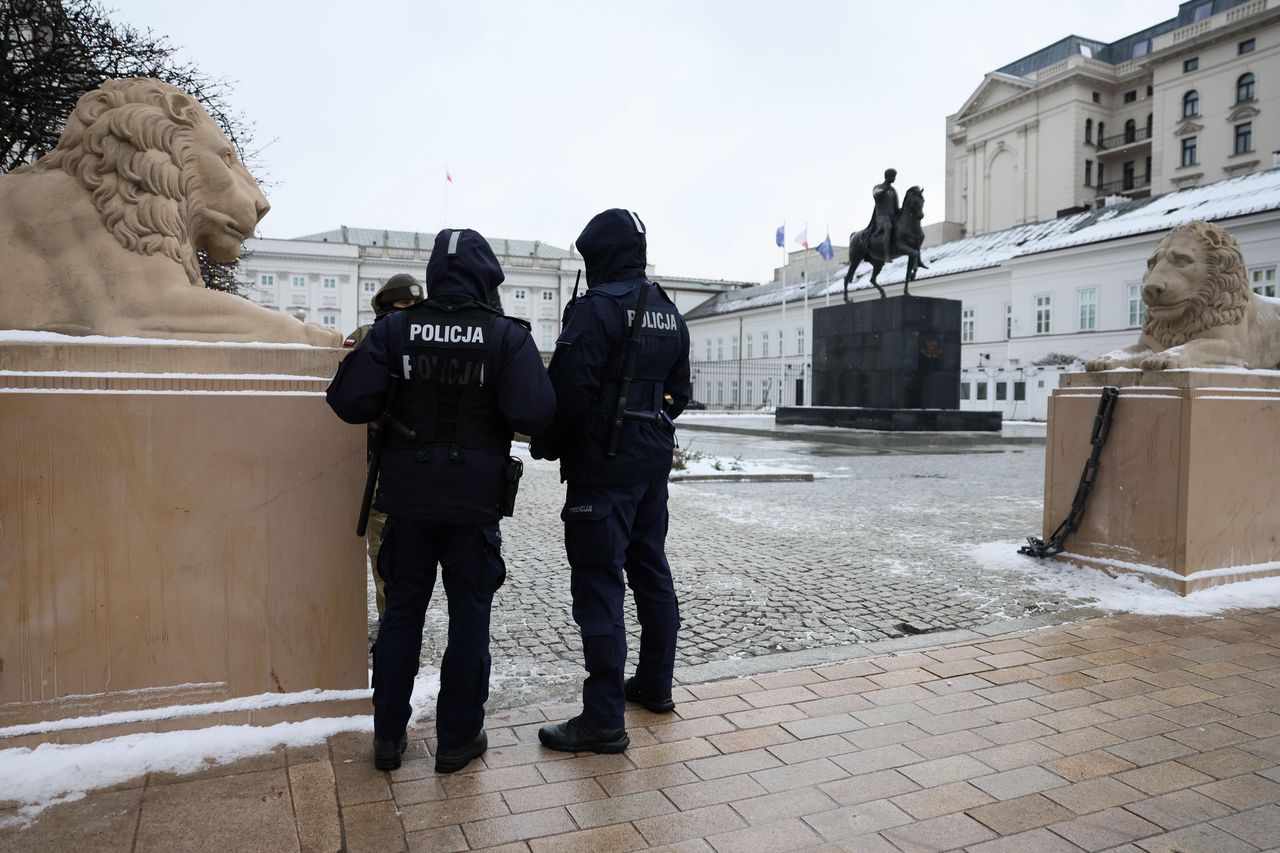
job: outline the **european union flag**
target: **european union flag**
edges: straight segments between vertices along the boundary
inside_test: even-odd
[[[829,262],[834,256],[834,251],[828,234],[822,243],[816,249],[820,256]]]
[[[785,246],[785,225],[778,227],[776,234],[776,245],[780,247]]]

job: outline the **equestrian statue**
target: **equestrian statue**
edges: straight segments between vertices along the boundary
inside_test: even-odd
[[[878,283],[877,277],[883,266],[892,259],[905,255],[908,259],[903,295],[908,295],[909,283],[914,280],[918,269],[928,267],[920,260],[920,250],[923,240],[922,220],[924,199],[922,189],[915,185],[906,192],[901,207],[893,185],[897,172],[891,168],[885,171],[884,181],[873,188],[874,212],[867,228],[853,233],[850,238],[848,270],[844,279],[844,300],[849,302],[848,287],[855,275],[857,267],[865,260],[872,264],[873,270],[870,280],[883,298],[887,295]]]

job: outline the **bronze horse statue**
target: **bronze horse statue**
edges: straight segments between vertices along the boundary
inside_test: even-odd
[[[881,241],[872,237],[869,228],[854,232],[850,238],[848,270],[844,279],[844,300],[849,302],[848,287],[856,272],[857,267],[864,261],[871,262],[873,269],[870,280],[883,298],[887,295],[877,281],[878,275],[885,263],[904,254],[908,259],[903,295],[908,295],[908,284],[915,279],[918,268],[928,268],[920,260],[920,250],[923,240],[923,229],[920,223],[923,217],[924,196],[921,187],[914,186],[906,191],[900,210],[895,219],[891,258],[882,258]]]

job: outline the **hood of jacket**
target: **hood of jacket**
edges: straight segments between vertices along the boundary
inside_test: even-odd
[[[445,229],[437,233],[426,271],[426,285],[428,296],[432,298],[448,294],[462,294],[487,304],[490,300],[490,293],[502,283],[505,276],[487,240],[479,233],[470,229]]]
[[[624,209],[609,209],[593,217],[576,240],[576,246],[585,263],[588,288],[603,283],[624,280],[644,275],[646,268],[647,243],[644,223],[635,213]]]

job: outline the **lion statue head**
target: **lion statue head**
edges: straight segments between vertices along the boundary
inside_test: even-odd
[[[220,263],[237,260],[243,244],[270,206],[229,142],[207,112],[189,94],[153,78],[128,78],[107,81],[78,101],[54,150],[36,163],[19,171],[64,170],[88,190],[106,228],[125,249],[145,255],[162,254],[181,264],[191,284],[204,287],[196,254],[201,250]]]
[[[1206,221],[1195,221],[1172,229],[1159,243],[1149,258],[1143,280],[1142,297],[1148,308],[1143,332],[1166,348],[1178,346],[1202,335],[1208,328],[1237,325],[1244,315],[1251,295],[1242,253],[1235,238],[1220,226]]]

